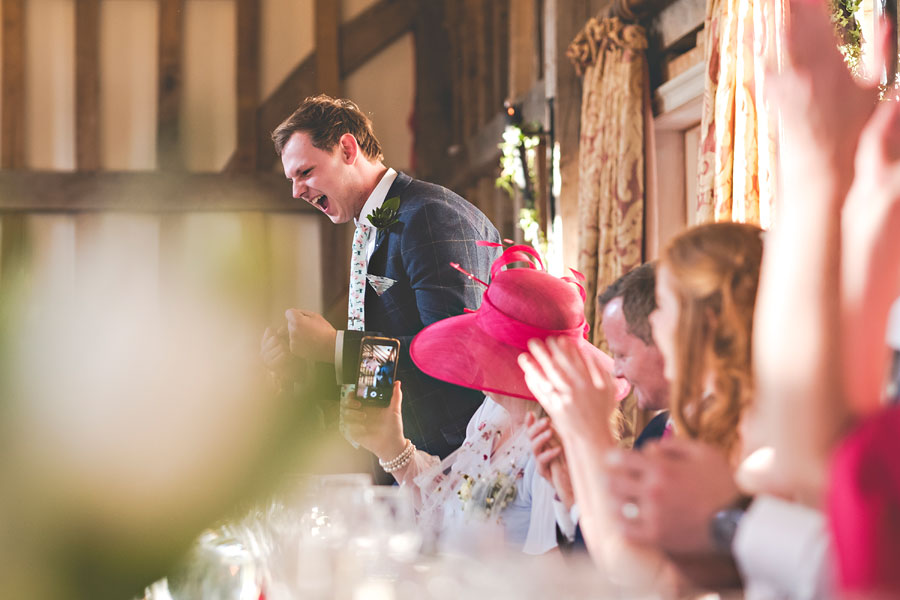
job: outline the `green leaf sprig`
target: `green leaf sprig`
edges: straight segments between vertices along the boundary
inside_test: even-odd
[[[377,228],[381,229],[389,227],[398,221],[397,213],[400,202],[400,197],[394,197],[386,200],[382,205],[371,212],[367,217],[370,223]]]

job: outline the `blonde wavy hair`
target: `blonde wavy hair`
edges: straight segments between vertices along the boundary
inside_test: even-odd
[[[740,447],[738,426],[744,410],[751,402],[753,391],[751,348],[753,317],[763,250],[760,227],[738,223],[713,223],[692,228],[673,239],[661,258],[660,267],[668,270],[680,306],[675,332],[675,379],[672,390],[671,411],[679,432],[722,448],[734,460]],[[713,388],[711,395],[703,395],[711,375]]]

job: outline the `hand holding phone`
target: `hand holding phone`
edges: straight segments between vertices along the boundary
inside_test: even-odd
[[[389,406],[393,384],[396,377],[397,364],[399,356],[399,340],[394,338],[376,337],[366,336],[361,339],[360,355],[356,393],[357,397],[362,404],[372,406]]]

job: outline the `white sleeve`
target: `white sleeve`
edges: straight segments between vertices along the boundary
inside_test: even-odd
[[[531,487],[531,511],[529,517],[529,527],[524,546],[522,550],[525,554],[535,555],[544,554],[557,546],[556,531],[556,522],[554,502],[555,491],[551,484],[542,477],[536,473],[536,462],[532,454],[525,470],[523,483]]]
[[[768,496],[758,496],[740,522],[732,546],[734,556],[745,582],[745,599],[752,600],[783,598],[794,600],[822,600],[833,597],[829,568],[830,551],[828,534],[823,513],[802,505]]]
[[[561,532],[566,538],[570,542],[574,540],[578,521],[578,511],[577,504],[573,504],[571,510],[567,510],[563,502],[554,498],[553,506],[556,518],[556,522]]]

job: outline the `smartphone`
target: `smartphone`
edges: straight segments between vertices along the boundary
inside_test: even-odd
[[[398,339],[393,338],[365,336],[361,340],[358,376],[356,395],[362,404],[374,406],[389,406],[391,397],[393,385],[396,375],[400,343]]]

